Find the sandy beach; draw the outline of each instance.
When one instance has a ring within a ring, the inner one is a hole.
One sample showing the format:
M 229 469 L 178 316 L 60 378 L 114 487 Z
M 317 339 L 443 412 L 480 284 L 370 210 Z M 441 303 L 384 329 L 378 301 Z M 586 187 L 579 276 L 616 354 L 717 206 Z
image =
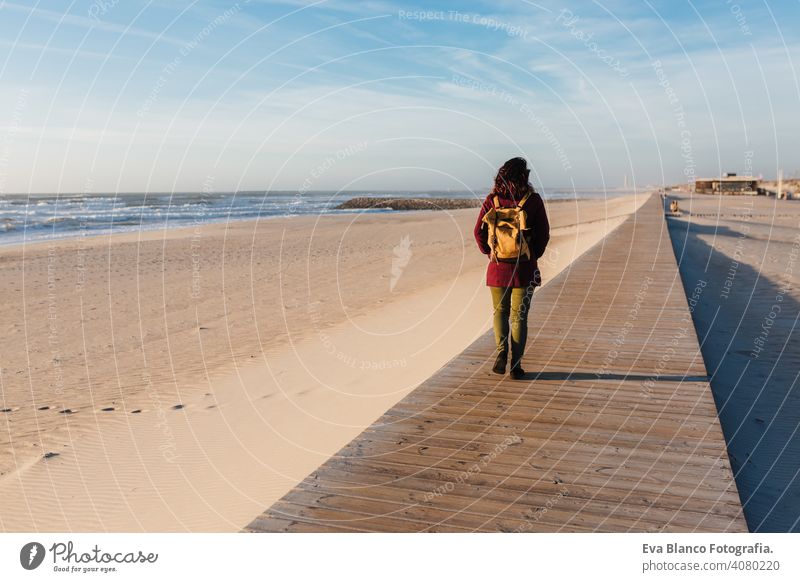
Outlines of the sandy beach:
M 686 293 L 694 307 L 693 316 L 727 444 L 729 455 L 750 531 L 769 532 L 799 531 L 800 527 L 800 420 L 800 392 L 797 373 L 800 368 L 800 337 L 797 332 L 800 304 L 797 279 L 800 268 L 800 202 L 772 197 L 688 195 L 669 195 L 680 203 L 681 216 L 668 219 L 670 232 Z
M 0 373 L 3 443 L 0 459 L 0 529 L 7 531 L 237 531 L 391 406 L 490 327 L 490 302 L 484 279 L 486 258 L 478 253 L 472 234 L 476 210 L 456 210 L 284 218 L 58 241 L 0 248 L 0 326 Z M 545 283 L 617 226 L 645 200 L 644 196 L 548 203 L 553 238 L 541 265 Z M 535 297 L 530 326 L 536 326 Z

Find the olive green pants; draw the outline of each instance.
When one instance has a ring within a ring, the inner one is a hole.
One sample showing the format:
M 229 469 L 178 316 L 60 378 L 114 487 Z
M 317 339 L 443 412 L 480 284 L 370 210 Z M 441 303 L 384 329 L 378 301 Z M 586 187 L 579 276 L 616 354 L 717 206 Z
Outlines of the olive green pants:
M 495 339 L 498 352 L 508 354 L 508 342 L 510 333 L 511 353 L 511 367 L 518 365 L 524 353 L 527 337 L 527 319 L 534 287 L 525 288 L 519 287 L 490 287 L 494 312 L 493 323 Z

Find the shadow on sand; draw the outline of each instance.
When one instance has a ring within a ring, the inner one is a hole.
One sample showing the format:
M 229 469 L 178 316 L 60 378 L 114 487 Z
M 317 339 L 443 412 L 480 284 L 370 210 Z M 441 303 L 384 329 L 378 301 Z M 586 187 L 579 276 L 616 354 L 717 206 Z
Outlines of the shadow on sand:
M 701 235 L 740 244 L 746 258 L 746 236 L 727 227 L 700 225 L 668 218 L 671 238 L 687 297 L 691 298 L 701 280 L 707 282 L 693 308 L 693 317 L 725 438 L 732 467 L 750 531 L 767 532 L 800 531 L 800 388 L 797 383 L 800 370 L 800 334 L 797 327 L 800 304 L 785 287 L 783 280 L 764 278 L 757 269 L 718 251 L 701 239 Z M 780 258 L 777 264 L 781 270 L 789 265 L 789 255 Z

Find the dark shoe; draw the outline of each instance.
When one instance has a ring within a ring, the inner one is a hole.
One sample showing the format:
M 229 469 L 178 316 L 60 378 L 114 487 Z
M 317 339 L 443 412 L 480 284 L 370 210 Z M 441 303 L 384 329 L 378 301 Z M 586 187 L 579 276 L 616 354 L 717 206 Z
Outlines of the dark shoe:
M 507 353 L 500 352 L 498 355 L 493 366 L 492 371 L 497 374 L 505 374 L 507 363 Z
M 525 373 L 524 368 L 523 370 L 521 366 L 517 365 L 511 368 L 510 374 L 511 378 L 515 380 L 519 380 L 524 379 Z

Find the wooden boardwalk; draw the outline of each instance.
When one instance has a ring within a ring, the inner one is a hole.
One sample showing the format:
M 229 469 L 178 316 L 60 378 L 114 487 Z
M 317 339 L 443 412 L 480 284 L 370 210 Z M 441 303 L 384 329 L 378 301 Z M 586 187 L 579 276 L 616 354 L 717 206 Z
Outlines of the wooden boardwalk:
M 491 332 L 478 339 L 245 528 L 249 532 L 277 531 L 304 532 L 337 531 L 413 532 L 432 531 L 590 532 L 595 531 L 747 531 L 706 373 L 658 197 L 653 195 L 635 215 L 536 294 L 529 324 L 528 352 L 522 363 L 529 377 L 521 382 L 491 373 L 493 342 Z

